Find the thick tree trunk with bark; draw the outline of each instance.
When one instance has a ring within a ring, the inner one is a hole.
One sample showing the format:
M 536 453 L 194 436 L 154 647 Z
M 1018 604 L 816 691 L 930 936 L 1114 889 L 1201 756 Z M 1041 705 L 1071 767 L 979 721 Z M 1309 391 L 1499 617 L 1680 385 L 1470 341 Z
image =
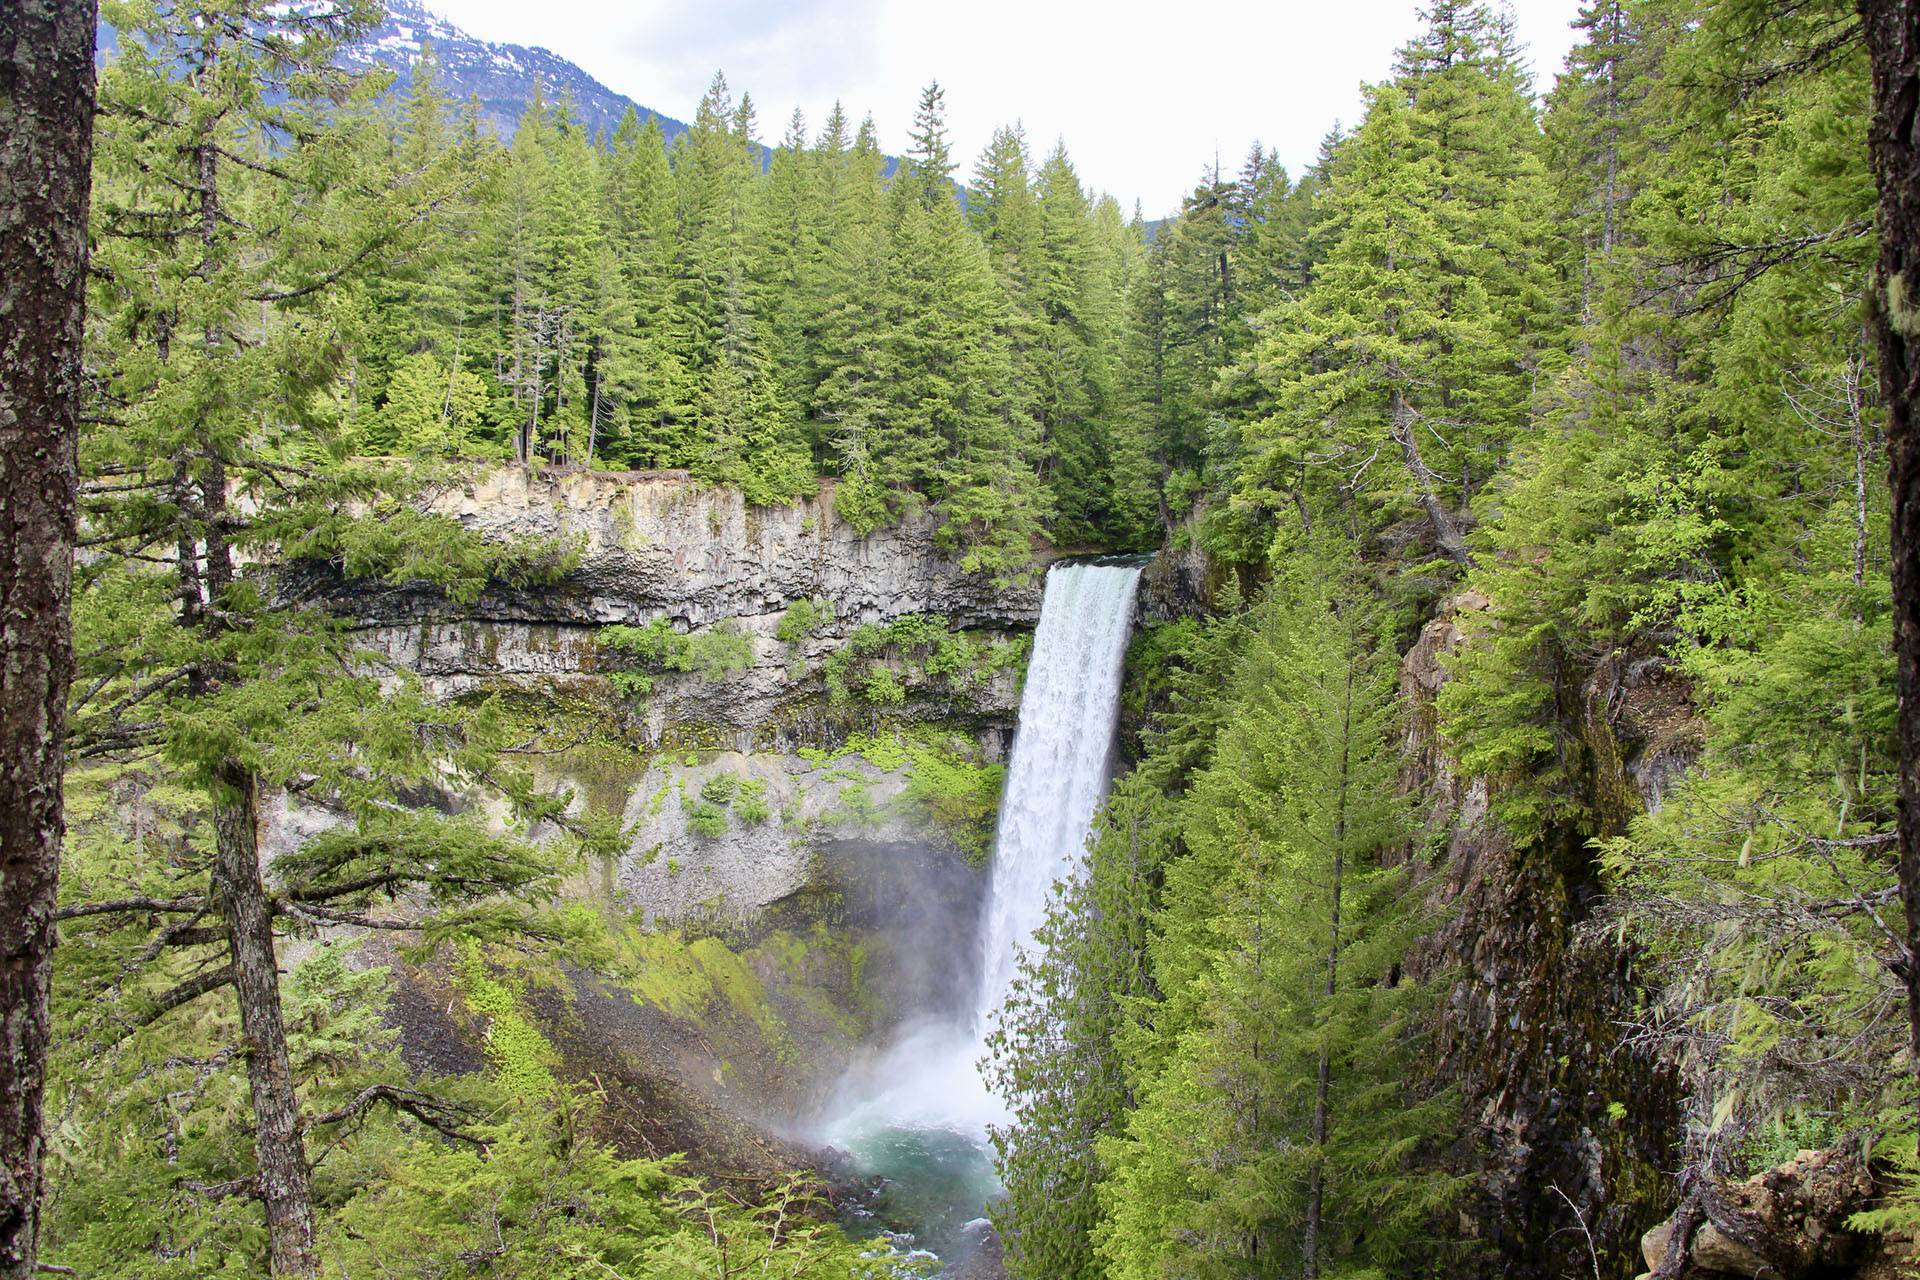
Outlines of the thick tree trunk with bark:
M 73 664 L 68 618 L 77 488 L 76 437 L 80 401 L 94 92 L 94 0 L 0 0 L 0 1280 L 34 1277 L 43 1144 L 41 1114 L 47 1048 L 53 917 L 63 823 L 61 783 L 66 700 Z
M 308 1166 L 283 1022 L 271 907 L 259 867 L 255 780 L 246 769 L 231 766 L 223 771 L 214 805 L 217 883 L 226 914 L 232 970 L 249 1073 L 257 1159 L 256 1188 L 265 1211 L 269 1235 L 271 1273 L 276 1277 L 313 1275 L 317 1272 Z
M 1898 733 L 1901 757 L 1898 878 L 1905 910 L 1905 954 L 1894 959 L 1906 987 L 1916 1107 L 1920 1107 L 1920 422 L 1920 208 L 1920 0 L 1858 0 L 1872 67 L 1874 109 L 1869 132 L 1872 165 L 1879 192 L 1879 257 L 1871 292 L 1870 322 L 1878 354 L 1890 468 L 1892 589 L 1899 692 Z

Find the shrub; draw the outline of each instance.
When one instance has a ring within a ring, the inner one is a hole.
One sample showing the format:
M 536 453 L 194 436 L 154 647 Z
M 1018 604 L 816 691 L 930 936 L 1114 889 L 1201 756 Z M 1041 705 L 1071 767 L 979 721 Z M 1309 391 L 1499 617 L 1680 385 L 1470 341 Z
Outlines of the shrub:
M 834 620 L 835 614 L 830 602 L 817 602 L 811 599 L 800 599 L 789 605 L 776 629 L 776 637 L 785 644 L 795 644 Z
M 725 833 L 727 822 L 726 809 L 719 804 L 703 799 L 696 801 L 683 801 L 683 807 L 688 816 L 689 829 L 703 838 L 714 839 Z
M 598 635 L 601 645 L 630 656 L 637 669 L 609 673 L 609 681 L 623 694 L 642 697 L 652 693 L 656 676 L 663 672 L 698 673 L 710 683 L 751 665 L 754 655 L 753 638 L 741 631 L 732 619 L 723 620 L 705 633 L 679 634 L 666 619 L 657 619 L 645 627 L 619 625 L 604 627 Z
M 740 780 L 735 812 L 742 821 L 749 824 L 758 824 L 767 820 L 772 814 L 766 797 L 768 788 L 765 779 L 749 778 Z
M 1030 648 L 1030 640 L 982 641 L 951 628 L 947 619 L 936 615 L 908 615 L 886 625 L 870 624 L 858 628 L 825 660 L 824 675 L 831 703 L 841 703 L 857 693 L 864 701 L 879 705 L 897 705 L 904 701 L 910 688 L 924 681 L 935 681 L 952 693 L 967 690 L 994 673 L 1024 663 Z

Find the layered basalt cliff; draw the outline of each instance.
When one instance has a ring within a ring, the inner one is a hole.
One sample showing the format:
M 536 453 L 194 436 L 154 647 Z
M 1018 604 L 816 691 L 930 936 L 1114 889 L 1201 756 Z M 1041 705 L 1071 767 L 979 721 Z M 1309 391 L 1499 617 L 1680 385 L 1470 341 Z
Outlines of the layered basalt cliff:
M 442 483 L 425 494 L 431 508 L 496 541 L 562 548 L 569 564 L 557 580 L 524 589 L 498 585 L 457 606 L 429 586 L 328 580 L 326 566 L 304 566 L 297 588 L 354 619 L 360 644 L 390 667 L 417 675 L 434 696 L 450 697 L 495 690 L 603 695 L 607 675 L 628 665 L 603 642 L 604 627 L 664 622 L 678 634 L 703 635 L 718 627 L 747 637 L 751 660 L 717 680 L 666 672 L 644 704 L 631 707 L 638 743 L 650 747 L 705 746 L 745 750 L 830 745 L 871 718 L 829 708 L 821 672 L 824 660 L 860 629 L 923 616 L 983 642 L 1005 641 L 1032 629 L 1039 611 L 1039 578 L 1006 583 L 963 571 L 960 554 L 939 545 L 937 520 L 924 514 L 862 536 L 835 515 L 830 484 L 816 498 L 784 507 L 749 507 L 738 492 L 698 485 L 682 473 L 534 472 L 509 468 Z M 942 686 L 937 707 L 909 695 L 901 715 L 970 724 L 990 756 L 1001 751 L 1016 705 L 1011 674 L 959 690 Z M 789 642 L 776 637 L 788 609 L 801 601 L 823 613 L 824 621 Z
M 613 958 L 514 986 L 563 1073 L 613 1083 L 634 1112 L 632 1139 L 642 1149 L 691 1142 L 703 1167 L 758 1170 L 796 1157 L 766 1135 L 804 1123 L 846 1067 L 903 1015 L 938 1007 L 963 988 L 986 870 L 978 864 L 1017 710 L 1026 643 L 1040 611 L 1040 574 L 1010 583 L 967 572 L 928 515 L 862 536 L 835 517 L 832 488 L 791 507 L 759 508 L 677 473 L 532 472 L 510 469 L 453 477 L 422 495 L 428 507 L 495 541 L 563 550 L 561 573 L 536 587 L 497 584 L 465 603 L 424 585 L 344 580 L 329 565 L 293 565 L 286 585 L 345 617 L 369 663 L 445 699 L 498 698 L 523 748 L 513 759 L 544 789 L 619 820 L 626 847 L 579 878 L 572 896 L 604 919 Z M 394 1006 L 409 1057 L 422 1068 L 471 1067 L 486 1057 L 492 1024 L 463 993 L 461 967 L 445 963 L 397 967 Z M 267 850 L 282 850 L 336 818 L 282 796 L 273 801 Z M 620 643 L 644 630 L 674 652 L 653 662 Z M 430 798 L 453 808 L 498 805 L 483 794 Z M 516 961 L 506 953 L 489 957 L 510 987 Z

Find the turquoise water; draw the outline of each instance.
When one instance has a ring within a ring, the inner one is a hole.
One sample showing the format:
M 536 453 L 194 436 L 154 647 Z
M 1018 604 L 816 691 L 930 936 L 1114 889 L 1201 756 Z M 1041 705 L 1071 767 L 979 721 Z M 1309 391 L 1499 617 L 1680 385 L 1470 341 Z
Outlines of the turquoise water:
M 927 1129 L 880 1127 L 843 1141 L 853 1169 L 870 1187 L 842 1219 L 848 1233 L 861 1238 L 887 1237 L 904 1249 L 924 1249 L 952 1261 L 970 1245 L 966 1225 L 984 1217 L 989 1200 L 1003 1191 L 986 1144 L 976 1136 L 941 1128 Z

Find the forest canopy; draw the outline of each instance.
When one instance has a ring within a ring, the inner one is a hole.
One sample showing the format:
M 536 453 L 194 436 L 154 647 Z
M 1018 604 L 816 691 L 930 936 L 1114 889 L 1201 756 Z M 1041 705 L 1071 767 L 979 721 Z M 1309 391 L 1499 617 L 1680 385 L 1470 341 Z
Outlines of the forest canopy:
M 523 997 L 565 967 L 605 964 L 615 945 L 568 879 L 625 848 L 617 817 L 532 782 L 520 727 L 494 699 L 436 700 L 413 674 L 373 675 L 328 585 L 369 581 L 453 606 L 564 583 L 581 550 L 562 539 L 486 540 L 422 496 L 480 471 L 673 470 L 759 510 L 815 499 L 858 536 L 925 516 L 964 576 L 1005 589 L 1057 552 L 1161 552 L 1202 564 L 1209 600 L 1139 635 L 1129 661 L 1129 761 L 999 1023 L 988 1068 L 1015 1114 L 993 1137 L 1007 1194 L 993 1209 L 1011 1273 L 1028 1280 L 1637 1273 L 1637 1235 L 1712 1177 L 1743 1177 L 1810 1147 L 1856 1152 L 1892 1189 L 1857 1226 L 1913 1226 L 1913 1102 L 1890 947 L 1898 782 L 1884 424 L 1866 328 L 1875 194 L 1867 153 L 1867 60 L 1849 4 L 1592 0 L 1552 86 L 1532 82 L 1506 10 L 1433 0 L 1353 124 L 1295 174 L 1259 145 L 1155 224 L 1086 188 L 1067 153 L 1004 126 L 971 166 L 951 153 L 940 86 L 921 94 L 909 152 L 890 168 L 870 119 L 792 117 L 768 148 L 754 101 L 717 74 L 682 136 L 634 113 L 602 133 L 536 88 L 507 141 L 444 90 L 425 46 L 403 92 L 342 58 L 381 18 L 377 1 L 105 0 L 118 45 L 99 78 L 68 781 L 44 1257 L 94 1275 L 880 1275 L 918 1265 L 843 1236 L 796 1180 L 731 1191 L 668 1153 L 616 1149 L 600 1085 L 564 1078 Z M 1524 889 L 1555 958 L 1484 1021 L 1523 1046 L 1484 1072 L 1454 1033 L 1489 987 L 1441 872 L 1469 837 Z M 384 968 L 349 965 L 331 943 L 341 929 L 394 930 L 486 1024 L 485 1072 L 424 1076 L 399 1058 Z M 1548 1152 L 1559 1201 L 1495 1202 L 1498 1163 L 1536 1154 L 1491 1118 L 1516 1096 L 1548 1097 L 1579 1153 Z M 605 632 L 623 699 L 697 668 L 692 643 L 663 622 Z M 821 680 L 841 686 L 853 656 L 880 690 L 914 644 L 952 664 L 1003 662 L 922 617 L 914 643 L 871 625 Z M 335 816 L 292 853 L 262 852 L 263 812 L 289 795 Z M 845 620 L 807 598 L 773 635 L 800 680 L 811 640 Z M 716 827 L 770 805 L 729 780 L 696 811 Z M 966 761 L 965 819 L 976 845 L 999 773 Z M 755 641 L 727 629 L 704 673 L 742 670 Z M 1630 770 L 1620 747 L 1653 688 L 1659 703 Z

